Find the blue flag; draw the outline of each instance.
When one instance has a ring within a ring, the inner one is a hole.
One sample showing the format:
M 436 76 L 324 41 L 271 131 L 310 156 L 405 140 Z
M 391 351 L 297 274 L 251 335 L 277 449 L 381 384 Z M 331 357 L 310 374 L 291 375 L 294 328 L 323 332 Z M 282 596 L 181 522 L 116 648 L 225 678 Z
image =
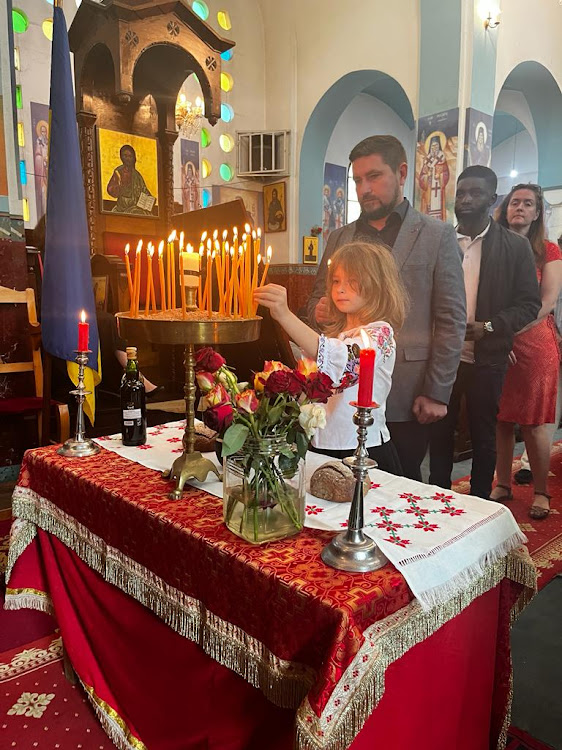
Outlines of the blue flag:
M 89 324 L 89 358 L 85 382 L 92 395 L 86 399 L 85 412 L 93 423 L 95 408 L 94 387 L 101 379 L 99 344 L 90 261 L 89 239 L 83 178 L 70 61 L 70 54 L 65 17 L 61 7 L 54 7 L 50 99 L 50 133 L 44 271 L 42 295 L 42 340 L 45 351 L 68 362 L 68 373 L 76 385 L 78 368 L 75 362 L 78 322 L 82 309 Z

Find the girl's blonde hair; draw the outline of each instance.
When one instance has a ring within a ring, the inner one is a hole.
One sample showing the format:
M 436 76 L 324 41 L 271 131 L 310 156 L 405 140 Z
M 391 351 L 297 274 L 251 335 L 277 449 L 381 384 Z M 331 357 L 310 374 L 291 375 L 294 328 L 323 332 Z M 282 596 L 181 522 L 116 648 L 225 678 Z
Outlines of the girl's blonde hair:
M 381 320 L 386 321 L 397 331 L 403 324 L 406 314 L 408 303 L 407 293 L 400 279 L 396 265 L 391 252 L 386 245 L 379 243 L 352 242 L 341 247 L 333 254 L 328 270 L 327 285 L 327 294 L 330 318 L 333 322 L 327 329 L 326 334 L 334 336 L 346 330 L 347 315 L 338 310 L 332 299 L 332 289 L 334 273 L 339 269 L 343 270 L 347 277 L 356 285 L 355 289 L 367 302 L 357 315 L 363 324 Z

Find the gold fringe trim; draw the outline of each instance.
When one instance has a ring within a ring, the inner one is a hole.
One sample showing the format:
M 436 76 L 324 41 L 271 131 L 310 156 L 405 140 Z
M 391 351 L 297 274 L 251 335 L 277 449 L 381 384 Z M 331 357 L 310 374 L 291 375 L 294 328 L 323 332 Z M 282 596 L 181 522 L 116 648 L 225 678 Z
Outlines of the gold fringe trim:
M 32 609 L 43 612 L 50 615 L 54 615 L 54 610 L 51 598 L 46 592 L 31 588 L 19 588 L 21 589 L 6 588 L 4 608 L 6 610 Z
M 384 694 L 386 669 L 414 646 L 429 637 L 450 620 L 459 614 L 477 598 L 496 586 L 507 577 L 530 588 L 516 602 L 514 609 L 520 612 L 536 590 L 536 570 L 526 550 L 516 550 L 505 559 L 488 566 L 481 577 L 465 590 L 447 602 L 424 612 L 416 600 L 397 612 L 364 630 L 365 642 L 351 664 L 347 668 L 330 697 L 320 717 L 315 714 L 306 697 L 298 710 L 296 720 L 297 737 L 296 750 L 345 750 L 353 741 Z M 510 697 L 505 712 L 504 728 L 510 712 L 511 701 Z M 498 743 L 498 750 L 505 746 L 503 730 Z
M 10 545 L 8 551 L 8 557 L 5 578 L 7 584 L 8 582 L 15 562 L 36 536 L 37 529 L 35 524 L 23 519 L 15 518 L 10 530 Z
M 147 750 L 145 744 L 133 735 L 125 722 L 117 712 L 104 701 L 98 697 L 93 688 L 80 680 L 80 681 L 103 728 L 106 733 L 119 750 Z
M 16 487 L 13 500 L 13 513 L 57 537 L 64 544 L 71 549 L 94 571 L 151 610 L 170 627 L 181 635 L 198 644 L 212 658 L 238 674 L 255 687 L 261 690 L 270 701 L 283 708 L 297 708 L 316 679 L 316 671 L 306 665 L 277 658 L 260 640 L 250 636 L 240 628 L 214 615 L 201 602 L 170 586 L 152 572 L 111 547 L 57 507 L 28 488 Z

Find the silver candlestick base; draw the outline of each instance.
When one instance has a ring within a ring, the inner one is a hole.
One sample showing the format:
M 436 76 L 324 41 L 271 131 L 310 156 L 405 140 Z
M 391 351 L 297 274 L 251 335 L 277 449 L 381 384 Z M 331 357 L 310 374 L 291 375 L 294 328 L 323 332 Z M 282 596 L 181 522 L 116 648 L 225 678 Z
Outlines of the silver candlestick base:
M 78 378 L 78 385 L 76 389 L 70 391 L 70 394 L 76 396 L 78 407 L 76 422 L 75 438 L 69 438 L 57 451 L 58 454 L 69 457 L 84 457 L 94 455 L 100 451 L 100 447 L 90 439 L 85 438 L 84 403 L 85 397 L 91 393 L 91 391 L 86 390 L 84 383 L 84 370 L 87 363 L 90 350 L 82 351 L 76 350 L 76 361 L 79 367 Z
M 326 564 L 334 568 L 350 572 L 367 572 L 377 570 L 387 564 L 388 560 L 372 539 L 363 533 L 364 513 L 363 484 L 370 468 L 376 467 L 376 462 L 369 457 L 365 446 L 368 428 L 374 421 L 371 411 L 379 406 L 374 402 L 368 407 L 360 406 L 355 402 L 350 402 L 356 409 L 353 420 L 357 426 L 358 446 L 353 456 L 344 459 L 344 463 L 349 466 L 356 480 L 353 498 L 349 515 L 347 531 L 338 534 L 322 551 L 321 558 Z

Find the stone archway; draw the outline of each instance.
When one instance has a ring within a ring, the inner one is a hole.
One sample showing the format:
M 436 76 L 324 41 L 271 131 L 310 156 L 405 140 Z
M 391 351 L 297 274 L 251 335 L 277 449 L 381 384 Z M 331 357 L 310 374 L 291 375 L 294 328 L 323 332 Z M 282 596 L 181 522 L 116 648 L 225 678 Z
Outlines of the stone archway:
M 324 161 L 330 139 L 339 119 L 350 104 L 359 94 L 368 94 L 386 105 L 413 131 L 415 122 L 410 102 L 402 86 L 391 76 L 381 71 L 373 70 L 361 70 L 348 73 L 331 86 L 319 100 L 307 123 L 301 144 L 299 168 L 299 236 L 308 234 L 311 225 L 318 222 L 318 218 L 321 214 L 322 190 L 324 175 Z

